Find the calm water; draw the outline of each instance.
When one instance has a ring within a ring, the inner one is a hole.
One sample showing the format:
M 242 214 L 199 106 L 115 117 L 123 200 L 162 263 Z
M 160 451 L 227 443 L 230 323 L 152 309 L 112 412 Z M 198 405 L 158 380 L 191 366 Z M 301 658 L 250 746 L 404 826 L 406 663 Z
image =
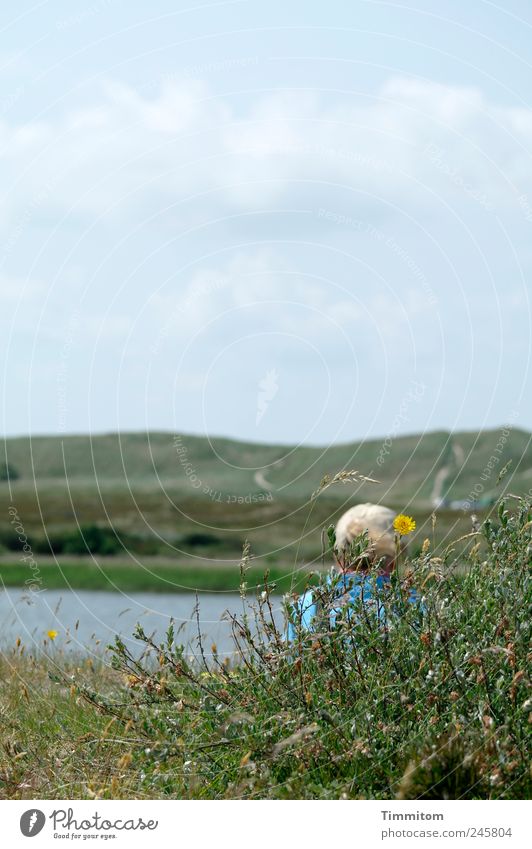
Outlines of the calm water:
M 176 631 L 182 625 L 179 641 L 187 645 L 190 654 L 198 654 L 198 625 L 193 613 L 196 601 L 193 594 L 178 594 L 140 593 L 126 594 L 102 591 L 46 590 L 39 594 L 29 593 L 21 589 L 0 590 L 0 647 L 4 649 L 13 646 L 18 637 L 29 648 L 43 648 L 47 630 L 54 630 L 59 632 L 52 646 L 48 645 L 46 651 L 69 651 L 101 654 L 117 633 L 130 648 L 139 644 L 131 637 L 136 624 L 140 622 L 148 635 L 154 632 L 161 638 L 173 618 Z M 242 614 L 242 601 L 236 593 L 200 593 L 199 598 L 200 629 L 204 639 L 205 654 L 210 656 L 212 643 L 216 644 L 219 655 L 230 655 L 235 651 L 229 622 L 222 620 L 225 610 L 235 614 Z M 271 600 L 277 623 L 282 623 L 283 617 L 280 607 L 280 598 Z

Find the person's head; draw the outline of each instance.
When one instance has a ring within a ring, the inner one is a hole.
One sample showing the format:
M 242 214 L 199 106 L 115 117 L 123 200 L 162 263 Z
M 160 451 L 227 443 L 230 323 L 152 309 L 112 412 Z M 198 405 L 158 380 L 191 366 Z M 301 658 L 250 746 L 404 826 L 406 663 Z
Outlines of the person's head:
M 398 544 L 393 526 L 395 512 L 385 506 L 367 503 L 354 506 L 343 514 L 336 525 L 335 553 L 338 567 L 347 572 L 367 571 L 371 567 L 377 565 L 384 574 L 391 574 L 396 565 L 397 549 Z M 402 539 L 399 544 L 401 550 L 406 549 L 406 540 Z

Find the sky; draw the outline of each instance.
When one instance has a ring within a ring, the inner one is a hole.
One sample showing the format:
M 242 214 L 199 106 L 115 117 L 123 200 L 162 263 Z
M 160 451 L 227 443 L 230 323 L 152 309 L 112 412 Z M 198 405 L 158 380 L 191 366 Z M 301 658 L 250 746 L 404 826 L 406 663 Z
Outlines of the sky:
M 532 5 L 525 2 L 382 2 L 355 0 L 320 3 L 250 0 L 205 3 L 117 0 L 22 3 L 2 11 L 0 21 L 0 290 L 3 432 L 8 435 L 158 430 L 225 436 L 261 442 L 329 444 L 412 432 L 532 426 L 530 280 L 532 263 Z

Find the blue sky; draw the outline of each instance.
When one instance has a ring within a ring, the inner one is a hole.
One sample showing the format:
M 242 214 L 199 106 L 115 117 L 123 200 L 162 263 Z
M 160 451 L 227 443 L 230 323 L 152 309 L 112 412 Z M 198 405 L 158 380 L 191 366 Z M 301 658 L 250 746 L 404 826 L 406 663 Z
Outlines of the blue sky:
M 225 435 L 257 441 L 328 443 L 425 430 L 495 427 L 508 422 L 531 428 L 530 281 L 532 258 L 532 8 L 529 3 L 447 2 L 327 2 L 138 3 L 121 1 L 21 3 L 2 13 L 0 45 L 0 141 L 2 174 L 0 296 L 5 434 L 157 429 Z

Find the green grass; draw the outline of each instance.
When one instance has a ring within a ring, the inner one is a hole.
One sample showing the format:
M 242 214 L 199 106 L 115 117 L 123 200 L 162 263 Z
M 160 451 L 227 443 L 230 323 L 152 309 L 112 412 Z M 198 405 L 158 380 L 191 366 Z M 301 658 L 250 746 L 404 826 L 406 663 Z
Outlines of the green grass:
M 525 799 L 531 795 L 530 750 L 531 683 L 529 662 L 532 590 L 531 559 L 532 505 L 512 500 L 483 525 L 481 532 L 437 558 L 430 546 L 402 565 L 401 576 L 381 599 L 389 626 L 384 630 L 368 608 L 355 601 L 347 605 L 333 626 L 324 611 L 316 631 L 304 631 L 288 605 L 297 636 L 290 645 L 271 620 L 267 593 L 256 597 L 254 618 L 234 620 L 241 660 L 233 664 L 188 662 L 173 630 L 157 645 L 139 627 L 135 636 L 146 644 L 144 657 L 132 656 L 122 641 L 115 644 L 112 667 L 67 659 L 51 645 L 48 657 L 28 658 L 23 646 L 16 646 L 0 660 L 0 794 L 5 798 L 360 799 Z M 423 608 L 403 601 L 411 585 L 423 592 Z M 332 588 L 321 584 L 325 612 Z
M 127 798 L 128 791 L 137 798 L 143 795 L 139 788 L 118 780 L 120 759 L 124 752 L 123 736 L 133 746 L 135 735 L 116 735 L 109 723 L 109 717 L 99 713 L 85 700 L 79 697 L 67 686 L 58 686 L 50 678 L 60 670 L 83 678 L 87 687 L 112 688 L 115 684 L 106 665 L 87 660 L 67 661 L 59 654 L 49 658 L 26 657 L 23 647 L 19 647 L 0 655 L 0 674 L 3 682 L 0 700 L 1 719 L 0 730 L 0 799 L 69 798 L 92 798 L 101 787 L 112 787 L 115 798 Z
M 80 558 L 78 562 L 60 561 L 60 565 L 50 562 L 39 561 L 40 588 L 49 589 L 119 590 L 123 592 L 161 592 L 230 591 L 239 592 L 240 579 L 238 563 L 195 567 L 189 564 L 160 564 L 151 562 L 143 568 L 132 562 L 121 562 L 113 558 L 99 558 L 100 566 L 87 558 Z M 309 570 L 304 570 L 294 573 L 291 567 L 271 566 L 269 570 L 269 580 L 276 585 L 277 592 L 286 592 L 293 588 L 302 588 Z M 31 575 L 27 567 L 20 563 L 0 562 L 0 583 L 7 587 L 23 587 Z M 263 585 L 265 567 L 253 566 L 247 576 L 247 582 L 250 587 Z

